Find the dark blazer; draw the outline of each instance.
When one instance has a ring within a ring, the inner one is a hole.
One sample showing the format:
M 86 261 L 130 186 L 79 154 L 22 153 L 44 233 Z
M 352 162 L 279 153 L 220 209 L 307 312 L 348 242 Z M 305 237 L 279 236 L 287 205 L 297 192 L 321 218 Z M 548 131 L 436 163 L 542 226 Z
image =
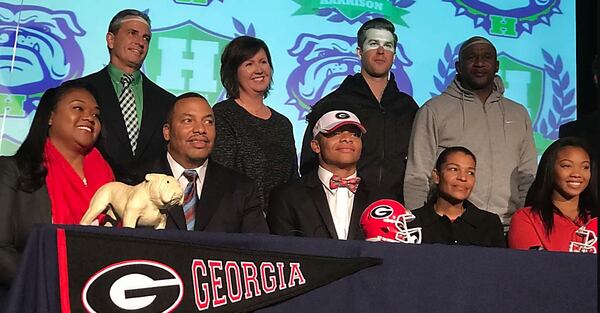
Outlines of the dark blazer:
M 0 310 L 10 284 L 16 275 L 18 266 L 28 238 L 35 224 L 51 224 L 51 205 L 47 190 L 45 185 L 38 189 L 32 192 L 26 192 L 18 189 L 17 181 L 19 176 L 19 172 L 16 161 L 14 157 L 0 157 Z
M 267 220 L 271 233 L 281 235 L 330 238 L 337 239 L 337 234 L 325 192 L 316 170 L 303 176 L 299 179 L 277 187 L 270 193 Z M 355 194 L 348 235 L 348 240 L 361 240 L 365 238 L 360 226 L 360 217 L 365 208 L 376 199 L 372 198 L 365 185 L 361 182 Z
M 130 144 L 117 95 L 111 81 L 107 66 L 100 71 L 78 79 L 92 85 L 97 91 L 101 113 L 102 130 L 96 145 L 113 170 L 116 180 L 134 185 L 142 181 L 145 174 L 157 156 L 166 154 L 166 143 L 163 137 L 162 130 L 168 111 L 175 100 L 175 96 L 157 85 L 142 73 L 143 87 L 143 97 L 144 101 L 141 126 L 135 156 L 131 151 Z
M 227 168 L 209 159 L 200 197 L 197 204 L 198 208 L 195 215 L 196 221 L 194 231 L 226 232 L 233 233 L 269 233 L 268 228 L 260 202 L 256 185 L 252 180 L 243 174 Z M 176 206 L 169 209 L 166 229 L 173 229 L 186 230 L 186 225 L 182 207 Z M 165 153 L 163 157 L 154 162 L 151 172 L 173 175 Z

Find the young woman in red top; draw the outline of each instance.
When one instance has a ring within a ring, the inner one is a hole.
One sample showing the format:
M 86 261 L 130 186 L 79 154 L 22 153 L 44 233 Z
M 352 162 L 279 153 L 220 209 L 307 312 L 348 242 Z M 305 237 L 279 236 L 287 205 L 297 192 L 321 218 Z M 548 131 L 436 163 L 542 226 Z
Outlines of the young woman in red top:
M 584 143 L 575 137 L 566 137 L 558 140 L 549 146 L 541 158 L 535 180 L 529 190 L 526 200 L 526 207 L 516 212 L 512 217 L 508 237 L 508 244 L 510 248 L 525 250 L 534 249 L 568 252 L 571 241 L 577 240 L 576 230 L 585 225 L 592 217 L 597 215 L 597 208 L 595 179 L 591 175 L 593 166 L 588 149 Z

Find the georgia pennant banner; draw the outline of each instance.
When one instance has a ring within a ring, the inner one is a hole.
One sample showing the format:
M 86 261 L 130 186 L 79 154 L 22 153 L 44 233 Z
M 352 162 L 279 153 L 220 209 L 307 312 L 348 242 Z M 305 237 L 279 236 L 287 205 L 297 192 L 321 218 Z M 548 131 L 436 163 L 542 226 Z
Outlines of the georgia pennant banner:
M 299 295 L 366 268 L 381 263 L 377 258 L 340 258 L 303 255 L 198 245 L 192 243 L 93 233 L 70 230 L 58 230 L 58 255 L 61 302 L 62 312 L 126 312 L 130 313 L 153 312 L 249 312 Z

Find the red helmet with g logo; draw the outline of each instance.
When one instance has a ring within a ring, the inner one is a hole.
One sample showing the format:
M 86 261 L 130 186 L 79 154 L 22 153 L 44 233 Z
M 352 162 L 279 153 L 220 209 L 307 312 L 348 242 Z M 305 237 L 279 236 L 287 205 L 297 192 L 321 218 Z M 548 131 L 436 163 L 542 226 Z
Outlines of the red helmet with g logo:
M 575 230 L 574 238 L 571 242 L 569 252 L 585 253 L 590 253 L 597 254 L 598 246 L 597 235 L 598 229 L 598 225 L 597 218 L 592 218 L 586 225 L 581 227 L 576 231 Z
M 421 227 L 408 228 L 408 223 L 415 219 L 414 215 L 400 203 L 394 200 L 388 199 L 381 199 L 368 206 L 362 214 L 361 219 L 361 225 L 367 241 L 375 241 L 396 242 L 420 244 L 421 240 Z

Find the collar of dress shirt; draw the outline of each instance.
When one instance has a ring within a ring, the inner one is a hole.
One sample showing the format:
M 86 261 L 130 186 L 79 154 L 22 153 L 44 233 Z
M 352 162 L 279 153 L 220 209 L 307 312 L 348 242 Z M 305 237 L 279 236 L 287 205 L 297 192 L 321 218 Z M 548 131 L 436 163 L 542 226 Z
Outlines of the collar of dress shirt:
M 173 175 L 178 181 L 182 177 L 183 173 L 183 172 L 187 169 L 183 167 L 173 159 L 173 158 L 168 151 L 167 154 L 167 159 L 172 171 Z M 198 175 L 198 179 L 200 182 L 204 181 L 205 176 L 207 167 L 208 159 L 201 165 L 202 166 L 195 168 L 191 168 L 196 171 Z
M 121 82 L 121 78 L 125 72 L 124 72 L 115 66 L 109 63 L 108 68 L 109 75 L 114 84 L 116 84 L 120 86 Z M 133 82 L 130 84 L 134 85 L 138 85 L 141 82 L 142 78 L 141 73 L 138 69 L 132 73 L 132 74 L 134 78 Z

